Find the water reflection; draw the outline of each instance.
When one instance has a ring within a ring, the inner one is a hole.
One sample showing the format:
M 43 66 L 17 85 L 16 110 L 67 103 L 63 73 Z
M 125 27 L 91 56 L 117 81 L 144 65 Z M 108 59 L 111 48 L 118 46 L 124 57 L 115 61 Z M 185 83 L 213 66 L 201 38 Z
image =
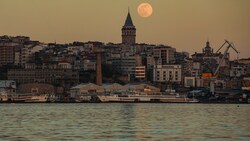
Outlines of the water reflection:
M 249 105 L 242 105 L 238 108 L 237 105 L 228 105 L 182 104 L 119 104 L 112 104 L 0 104 L 0 111 L 1 120 L 0 125 L 0 140 L 86 140 L 170 140 L 250 140 L 250 129 L 249 125 L 250 121 L 250 117 L 249 113 L 250 107 Z

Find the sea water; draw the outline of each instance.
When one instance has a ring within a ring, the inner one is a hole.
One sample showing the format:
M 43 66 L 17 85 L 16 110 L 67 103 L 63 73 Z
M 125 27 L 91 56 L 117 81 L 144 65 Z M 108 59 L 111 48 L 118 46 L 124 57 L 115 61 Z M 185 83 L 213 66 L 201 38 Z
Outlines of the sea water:
M 32 140 L 36 141 L 43 140 L 53 141 L 70 140 L 105 140 L 124 141 L 143 140 L 148 141 L 155 140 L 164 141 L 169 140 L 198 141 L 215 140 L 222 141 L 226 140 L 231 141 L 239 140 L 246 141 L 250 141 L 250 104 L 244 104 L 239 105 L 235 104 L 159 104 L 149 103 L 145 104 L 137 103 L 97 103 L 89 104 L 85 103 L 73 104 L 58 104 L 53 103 L 49 104 L 0 104 L 0 140 L 9 141 L 27 141 Z

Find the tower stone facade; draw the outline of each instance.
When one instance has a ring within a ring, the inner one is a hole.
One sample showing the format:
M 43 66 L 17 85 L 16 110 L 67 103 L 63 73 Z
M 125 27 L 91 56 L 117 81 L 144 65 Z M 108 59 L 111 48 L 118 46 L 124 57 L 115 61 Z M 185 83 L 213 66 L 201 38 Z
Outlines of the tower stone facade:
M 124 25 L 122 28 L 122 43 L 128 45 L 134 45 L 136 42 L 136 29 L 134 25 L 133 24 L 130 14 L 130 13 L 129 11 Z

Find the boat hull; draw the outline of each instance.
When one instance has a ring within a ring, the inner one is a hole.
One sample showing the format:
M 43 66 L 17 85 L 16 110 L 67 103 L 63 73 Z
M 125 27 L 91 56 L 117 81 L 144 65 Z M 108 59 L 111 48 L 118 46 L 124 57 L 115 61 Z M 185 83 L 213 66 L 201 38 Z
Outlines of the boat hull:
M 5 97 L 1 96 L 0 99 L 0 103 L 46 103 L 50 102 L 49 97 L 49 95 L 47 94 L 36 95 L 26 94 L 21 94 L 19 95 L 7 96 Z
M 139 95 L 135 96 L 131 95 L 121 96 L 116 95 L 113 95 L 109 96 L 98 96 L 99 101 L 105 103 L 197 103 L 200 101 L 182 97 L 173 97 L 153 95 Z

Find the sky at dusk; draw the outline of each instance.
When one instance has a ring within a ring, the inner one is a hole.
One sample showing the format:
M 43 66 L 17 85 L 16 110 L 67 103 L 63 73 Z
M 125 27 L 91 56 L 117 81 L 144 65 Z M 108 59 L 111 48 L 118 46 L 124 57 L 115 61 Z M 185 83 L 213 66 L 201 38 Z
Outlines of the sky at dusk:
M 240 58 L 246 58 L 250 57 L 250 0 L 0 0 L 0 35 L 7 35 L 14 36 L 19 35 L 30 36 L 32 40 L 37 40 L 48 43 L 50 42 L 65 43 L 76 41 L 96 41 L 121 43 L 121 29 L 125 21 L 129 6 L 132 19 L 137 29 L 137 43 L 162 44 L 169 45 L 177 49 L 177 51 L 186 51 L 191 54 L 195 52 L 201 52 L 208 38 L 215 51 L 224 43 L 224 39 L 234 42 L 235 46 L 240 52 Z M 146 2 L 151 4 L 153 8 L 153 13 L 151 17 L 145 18 L 140 17 L 137 13 L 137 7 L 141 2 Z M 231 59 L 236 58 L 236 54 L 231 50 Z

